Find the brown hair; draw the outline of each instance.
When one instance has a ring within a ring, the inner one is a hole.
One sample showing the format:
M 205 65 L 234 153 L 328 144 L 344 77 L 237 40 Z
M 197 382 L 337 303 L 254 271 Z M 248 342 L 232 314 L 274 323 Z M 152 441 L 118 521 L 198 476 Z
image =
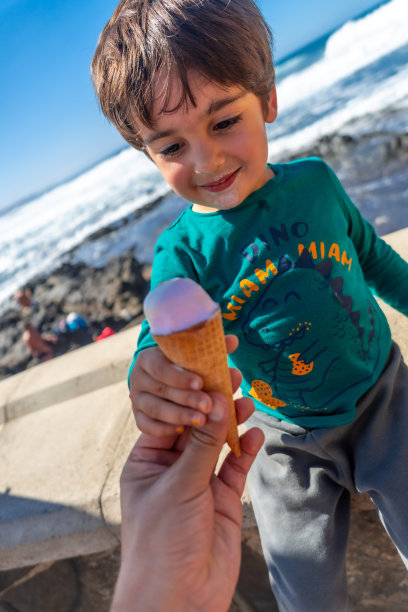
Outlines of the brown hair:
M 258 96 L 266 107 L 268 95 L 274 84 L 274 72 L 272 56 L 272 33 L 253 0 L 121 0 L 111 18 L 101 33 L 91 65 L 92 78 L 102 111 L 131 145 L 138 149 L 143 149 L 143 142 L 133 124 L 136 117 L 147 127 L 153 127 L 152 112 L 155 95 L 154 85 L 157 74 L 167 75 L 167 84 L 162 111 L 168 110 L 170 77 L 176 74 L 182 86 L 182 95 L 176 110 L 189 101 L 195 106 L 195 101 L 189 86 L 188 73 L 194 71 L 210 81 L 223 85 L 237 85 Z

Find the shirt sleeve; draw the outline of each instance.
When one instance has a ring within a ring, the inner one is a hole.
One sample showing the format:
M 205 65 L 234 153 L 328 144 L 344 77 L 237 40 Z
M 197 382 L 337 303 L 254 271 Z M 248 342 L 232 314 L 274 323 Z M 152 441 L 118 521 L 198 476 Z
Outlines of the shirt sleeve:
M 408 263 L 381 238 L 377 234 L 372 225 L 364 219 L 358 209 L 351 200 L 333 171 L 330 170 L 334 184 L 348 224 L 348 234 L 356 249 L 366 282 L 373 294 L 381 298 L 391 306 L 408 316 Z

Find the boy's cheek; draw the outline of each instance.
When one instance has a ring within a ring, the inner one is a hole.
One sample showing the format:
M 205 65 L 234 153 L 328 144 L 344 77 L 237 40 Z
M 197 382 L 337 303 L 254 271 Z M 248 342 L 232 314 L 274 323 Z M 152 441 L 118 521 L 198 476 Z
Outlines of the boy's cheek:
M 173 190 L 182 195 L 186 188 L 187 181 L 186 174 L 180 167 L 173 163 L 170 168 L 167 164 L 160 163 L 156 163 L 156 165 L 162 174 L 166 181 L 172 188 Z

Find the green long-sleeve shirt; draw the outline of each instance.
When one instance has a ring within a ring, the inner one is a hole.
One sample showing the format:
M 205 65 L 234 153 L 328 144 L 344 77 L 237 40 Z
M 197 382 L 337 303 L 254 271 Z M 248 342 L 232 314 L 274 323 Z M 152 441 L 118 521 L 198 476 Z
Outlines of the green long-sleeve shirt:
M 240 346 L 230 357 L 230 364 L 240 369 L 243 375 L 242 391 L 255 399 L 256 408 L 277 417 L 307 427 L 323 427 L 346 424 L 354 418 L 357 400 L 378 380 L 387 359 L 391 343 L 390 328 L 372 293 L 376 294 L 408 316 L 408 264 L 379 237 L 351 201 L 332 170 L 321 159 L 311 158 L 285 164 L 271 165 L 276 176 L 232 210 L 198 214 L 189 208 L 162 234 L 157 243 L 152 275 L 152 287 L 175 276 L 189 277 L 199 282 L 221 307 L 225 332 L 237 334 Z M 140 351 L 155 344 L 144 321 L 135 358 Z

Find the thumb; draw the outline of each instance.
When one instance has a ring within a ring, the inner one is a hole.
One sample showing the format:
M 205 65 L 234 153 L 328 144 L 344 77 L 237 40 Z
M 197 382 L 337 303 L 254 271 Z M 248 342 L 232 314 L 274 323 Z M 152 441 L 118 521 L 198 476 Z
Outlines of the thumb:
M 178 482 L 182 484 L 183 495 L 190 497 L 200 493 L 207 487 L 212 476 L 221 450 L 226 440 L 230 417 L 230 407 L 226 398 L 221 393 L 210 393 L 213 403 L 213 407 L 207 418 L 206 424 L 199 428 L 192 428 L 190 437 L 184 450 L 176 463 L 172 466 Z

